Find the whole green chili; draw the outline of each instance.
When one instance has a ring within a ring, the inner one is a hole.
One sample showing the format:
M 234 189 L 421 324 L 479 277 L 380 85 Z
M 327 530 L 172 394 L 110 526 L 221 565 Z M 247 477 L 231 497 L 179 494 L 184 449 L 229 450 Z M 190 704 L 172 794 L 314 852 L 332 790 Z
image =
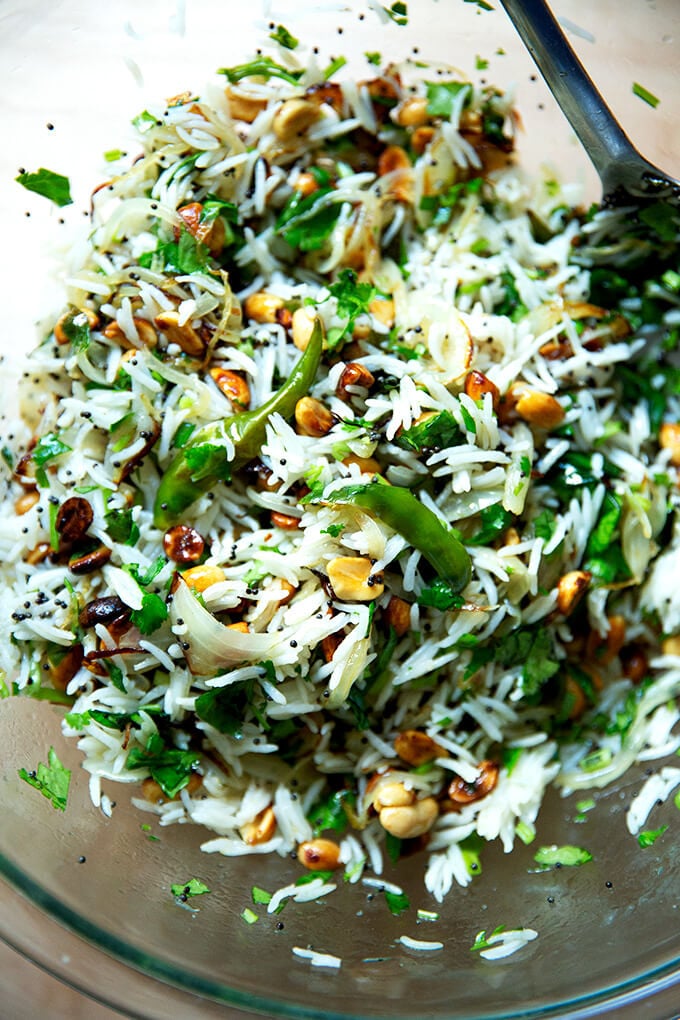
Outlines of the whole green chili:
M 329 506 L 341 505 L 355 506 L 367 511 L 378 518 L 402 536 L 425 557 L 441 578 L 449 584 L 454 592 L 460 592 L 469 581 L 471 573 L 471 563 L 469 555 L 462 544 L 431 510 L 422 503 L 406 488 L 391 485 L 376 478 L 370 483 L 350 485 L 333 492 L 321 501 Z
M 154 522 L 157 527 L 164 529 L 176 522 L 186 509 L 219 480 L 230 480 L 232 471 L 237 470 L 259 455 L 265 437 L 268 420 L 273 413 L 278 413 L 287 419 L 292 417 L 298 400 L 308 392 L 315 379 L 321 357 L 323 338 L 320 322 L 317 318 L 308 344 L 283 386 L 264 404 L 253 410 L 236 414 L 229 418 L 211 423 L 195 431 L 164 473 L 157 492 L 154 507 Z M 224 439 L 232 440 L 235 452 L 233 458 L 229 461 Z

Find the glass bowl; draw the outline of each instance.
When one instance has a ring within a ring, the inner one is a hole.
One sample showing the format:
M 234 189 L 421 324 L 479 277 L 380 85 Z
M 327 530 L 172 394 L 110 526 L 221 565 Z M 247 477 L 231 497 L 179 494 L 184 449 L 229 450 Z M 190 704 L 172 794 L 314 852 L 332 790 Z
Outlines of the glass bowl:
M 680 943 L 675 848 L 670 837 L 643 851 L 625 832 L 623 814 L 641 771 L 599 794 L 597 809 L 580 822 L 574 799 L 548 796 L 538 820 L 540 843 L 578 844 L 586 839 L 595 859 L 588 867 L 535 872 L 531 849 L 521 845 L 507 857 L 494 844 L 487 849 L 483 872 L 469 887 L 450 892 L 436 925 L 416 924 L 415 911 L 397 918 L 364 886 L 349 886 L 323 903 L 288 904 L 284 913 L 248 926 L 241 917 L 254 885 L 272 890 L 296 879 L 300 866 L 277 858 L 218 859 L 200 852 L 201 832 L 190 826 L 161 829 L 135 810 L 124 787 L 107 788 L 117 802 L 109 820 L 91 806 L 76 747 L 60 737 L 60 710 L 25 698 L 0 701 L 0 871 L 6 880 L 0 926 L 4 940 L 66 982 L 134 1017 L 236 1017 L 244 1012 L 276 1017 L 504 1018 L 562 1016 L 583 1017 L 614 1008 L 620 1016 L 669 1017 L 680 998 Z M 202 86 L 218 67 L 244 59 L 267 35 L 269 21 L 281 22 L 329 57 L 343 54 L 363 74 L 363 51 L 379 49 L 385 58 L 448 61 L 474 79 L 515 87 L 524 127 L 518 146 L 529 169 L 545 162 L 583 184 L 585 199 L 598 198 L 595 174 L 501 11 L 473 2 L 408 1 L 408 27 L 382 23 L 369 3 L 296 3 L 287 11 L 270 4 L 254 13 L 232 0 L 98 4 L 66 0 L 55 6 L 43 0 L 5 0 L 0 10 L 2 59 L 6 85 L 0 200 L 3 228 L 2 265 L 6 302 L 2 335 L 4 409 L 11 405 L 17 351 L 33 345 L 36 320 L 59 307 L 59 290 L 49 283 L 57 247 L 75 231 L 103 170 L 102 152 L 130 140 L 129 120 L 151 99 Z M 680 74 L 680 10 L 674 0 L 626 4 L 572 0 L 554 4 L 584 61 L 634 142 L 655 162 L 680 177 L 680 138 L 673 121 Z M 74 773 L 68 808 L 63 815 L 20 780 L 16 769 L 43 760 L 50 745 Z M 12 181 L 19 167 L 47 166 L 70 175 L 75 204 L 62 212 L 20 190 Z M 478 931 L 500 925 L 534 927 L 540 936 L 515 956 L 492 964 L 469 951 Z M 415 907 L 431 910 L 436 906 L 424 890 L 420 864 L 411 857 L 388 869 L 385 878 L 402 886 Z M 169 886 L 196 876 L 213 891 L 183 908 L 176 903 Z M 340 970 L 315 969 L 290 954 L 294 945 L 341 956 Z M 401 935 L 442 939 L 444 950 L 431 954 L 409 950 L 397 941 Z M 655 110 L 632 93 L 634 80 L 661 99 Z M 677 811 L 670 802 L 654 817 L 677 831 Z

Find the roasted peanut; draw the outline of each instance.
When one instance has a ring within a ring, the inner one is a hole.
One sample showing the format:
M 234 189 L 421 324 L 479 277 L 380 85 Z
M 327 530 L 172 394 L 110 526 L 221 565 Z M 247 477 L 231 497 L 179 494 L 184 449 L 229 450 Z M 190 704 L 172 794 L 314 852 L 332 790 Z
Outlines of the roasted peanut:
M 663 640 L 661 645 L 662 653 L 666 655 L 680 656 L 680 635 L 673 635 Z
M 312 871 L 322 871 L 333 870 L 339 866 L 340 862 L 339 857 L 340 849 L 338 845 L 330 839 L 317 838 L 301 843 L 298 848 L 297 855 L 298 860 L 303 866 Z
M 565 411 L 559 402 L 549 394 L 538 391 L 525 391 L 518 396 L 515 406 L 516 413 L 527 422 L 543 429 L 550 430 L 560 425 L 564 419 Z
M 411 609 L 409 603 L 397 596 L 392 596 L 387 606 L 383 612 L 383 620 L 387 626 L 393 628 L 397 636 L 400 637 L 407 633 L 410 629 L 411 623 Z
M 94 516 L 91 504 L 85 499 L 81 497 L 71 497 L 59 506 L 56 514 L 55 527 L 62 541 L 67 544 L 76 542 L 83 538 L 92 523 Z
M 439 812 L 438 804 L 434 797 L 425 797 L 409 806 L 385 807 L 379 813 L 380 824 L 392 835 L 400 839 L 412 839 L 422 835 L 429 831 L 436 820 Z
M 362 387 L 368 390 L 374 384 L 375 379 L 371 372 L 362 364 L 355 362 L 348 362 L 343 370 L 339 378 L 336 388 L 336 393 L 341 399 L 346 400 L 351 396 L 348 387 L 353 386 Z
M 473 400 L 477 401 L 483 398 L 484 394 L 489 393 L 491 394 L 493 409 L 497 409 L 500 399 L 500 392 L 497 386 L 486 376 L 482 373 L 476 370 L 472 370 L 465 378 L 464 389 L 465 393 Z
M 457 805 L 464 805 L 481 799 L 489 794 L 496 787 L 499 771 L 499 766 L 497 762 L 489 760 L 484 760 L 478 764 L 478 775 L 472 782 L 468 782 L 459 777 L 455 778 L 449 785 L 448 794 L 450 800 Z
M 205 564 L 192 567 L 184 571 L 181 576 L 188 585 L 195 590 L 201 592 L 213 585 L 224 581 L 226 576 L 222 568 L 216 565 Z
M 133 352 L 141 348 L 153 348 L 157 345 L 158 339 L 156 331 L 152 323 L 139 317 L 132 317 L 139 339 L 138 343 L 134 343 L 129 339 L 116 319 L 107 324 L 103 331 L 103 335 L 128 350 Z
M 229 106 L 229 112 L 232 118 L 236 120 L 240 120 L 248 123 L 252 123 L 261 111 L 266 108 L 267 102 L 265 98 L 251 95 L 234 89 L 227 85 L 225 92 Z
M 680 466 L 680 424 L 666 422 L 661 425 L 659 432 L 659 443 L 662 448 L 670 451 L 670 461 L 675 467 Z
M 227 397 L 237 410 L 248 409 L 251 397 L 249 385 L 240 373 L 233 371 L 213 366 L 210 370 L 210 375 L 222 393 Z
M 390 329 L 394 326 L 395 318 L 395 310 L 394 301 L 390 298 L 374 298 L 369 303 L 368 310 L 377 320 Z
M 362 473 L 377 474 L 381 473 L 382 469 L 378 461 L 371 457 L 361 457 L 353 453 L 342 459 L 342 463 L 346 466 L 356 465 Z
M 623 675 L 630 680 L 634 684 L 640 683 L 646 675 L 648 670 L 648 660 L 646 655 L 641 648 L 635 645 L 631 645 L 621 651 L 620 655 L 623 671 Z
M 258 845 L 267 842 L 274 834 L 276 827 L 276 818 L 272 807 L 269 806 L 262 811 L 251 821 L 242 826 L 240 830 L 241 836 L 244 842 L 249 845 Z
M 226 234 L 224 223 L 219 215 L 211 219 L 203 220 L 203 205 L 198 202 L 193 202 L 178 209 L 178 214 L 182 219 L 189 233 L 199 241 L 207 246 L 213 256 L 219 255 L 224 247 Z M 174 232 L 175 240 L 178 241 L 181 235 L 181 228 L 175 228 Z
M 325 661 L 330 662 L 343 639 L 343 635 L 336 632 L 324 637 L 321 642 L 321 646 Z
M 249 624 L 245 621 L 237 621 L 227 625 L 227 628 L 241 633 L 249 633 Z
M 560 613 L 567 616 L 573 612 L 588 588 L 592 577 L 591 572 L 580 570 L 574 570 L 565 574 L 559 579 L 557 587 L 557 607 Z
M 302 351 L 306 350 L 312 334 L 316 317 L 316 313 L 314 309 L 306 306 L 302 306 L 293 312 L 291 329 L 293 342 L 298 349 Z
M 446 756 L 447 752 L 429 736 L 421 731 L 409 729 L 398 734 L 394 741 L 394 748 L 400 758 L 412 766 L 419 766 L 438 757 Z
M 333 416 L 330 410 L 320 400 L 306 396 L 297 401 L 294 414 L 298 433 L 308 436 L 320 437 L 328 433 L 333 425 Z
M 432 126 L 426 125 L 421 127 L 417 127 L 413 132 L 411 139 L 411 148 L 416 155 L 421 155 L 425 150 L 434 137 L 435 131 Z
M 319 186 L 315 178 L 311 173 L 304 171 L 299 174 L 292 186 L 295 191 L 305 197 L 317 191 Z
M 178 311 L 168 310 L 161 313 L 155 317 L 154 322 L 165 335 L 170 343 L 175 343 L 188 355 L 194 357 L 201 357 L 205 349 L 205 343 L 196 331 L 188 321 L 180 325 Z
M 57 651 L 47 652 L 42 664 L 46 674 L 55 690 L 65 691 L 68 684 L 78 671 L 82 665 L 84 654 L 82 645 L 76 644 L 65 649 L 61 648 Z
M 541 356 L 550 361 L 555 360 L 565 360 L 573 355 L 573 348 L 569 340 L 556 338 L 542 345 L 539 349 Z
M 609 627 L 606 636 L 593 629 L 588 634 L 583 652 L 583 656 L 586 661 L 593 661 L 603 665 L 609 664 L 619 653 L 625 642 L 626 630 L 625 619 L 619 615 L 608 616 Z
M 247 296 L 244 301 L 243 310 L 246 318 L 259 323 L 277 323 L 277 313 L 286 305 L 282 298 L 264 291 L 257 291 Z
M 296 142 L 319 117 L 320 113 L 318 104 L 300 98 L 291 98 L 283 102 L 274 115 L 272 126 L 277 139 L 283 143 Z
M 339 84 L 332 82 L 320 82 L 309 85 L 305 91 L 305 98 L 317 103 L 331 106 L 340 115 L 343 111 L 343 106 L 344 102 L 342 90 Z
M 270 516 L 271 523 L 273 527 L 277 527 L 283 530 L 288 530 L 290 531 L 299 529 L 300 525 L 300 518 L 292 515 L 288 515 L 278 511 L 271 511 Z
M 375 782 L 375 788 L 371 795 L 371 803 L 376 812 L 380 812 L 383 808 L 409 806 L 416 802 L 416 794 L 414 790 L 406 788 L 403 782 L 392 780 L 380 782 L 382 777 L 378 775 Z M 369 782 L 366 793 L 371 793 L 371 783 Z
M 87 324 L 90 329 L 96 329 L 99 324 L 99 319 L 97 315 L 89 309 L 85 308 L 64 313 L 57 322 L 54 328 L 54 337 L 58 344 L 63 345 L 70 343 L 71 337 L 68 335 L 70 331 L 69 325 L 76 327 Z
M 40 543 L 26 555 L 25 560 L 29 565 L 36 565 L 44 561 L 51 551 L 50 543 L 45 542 Z
M 35 490 L 30 490 L 25 492 L 17 498 L 14 504 L 15 513 L 19 516 L 26 514 L 40 499 L 39 493 Z
M 371 561 L 363 557 L 342 556 L 335 558 L 328 563 L 327 568 L 328 576 L 335 595 L 340 601 L 372 601 L 382 595 L 384 587 L 382 574 L 374 574 Z
M 428 101 L 426 97 L 411 97 L 404 100 L 396 109 L 393 114 L 393 118 L 397 124 L 403 127 L 419 127 L 426 124 L 429 118 L 427 110 Z
M 569 720 L 573 721 L 579 719 L 585 710 L 587 703 L 585 694 L 581 686 L 572 675 L 568 674 L 566 678 L 565 683 L 565 705 L 568 709 L 567 716 Z
M 98 569 L 108 562 L 111 557 L 111 549 L 102 545 L 69 561 L 68 567 L 71 572 L 78 575 L 90 573 Z
M 201 558 L 203 554 L 205 546 L 204 540 L 197 530 L 187 525 L 176 525 L 167 531 L 163 538 L 163 548 L 167 557 L 177 563 L 191 563 Z

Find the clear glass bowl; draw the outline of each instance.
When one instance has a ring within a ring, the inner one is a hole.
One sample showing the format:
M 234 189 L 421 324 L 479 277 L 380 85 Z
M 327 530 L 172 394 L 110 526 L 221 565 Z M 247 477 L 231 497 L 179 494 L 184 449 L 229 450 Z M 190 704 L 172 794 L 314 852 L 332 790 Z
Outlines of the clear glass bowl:
M 680 939 L 677 920 L 678 888 L 671 837 L 642 852 L 625 830 L 623 817 L 634 775 L 599 795 L 597 809 L 577 823 L 574 801 L 549 796 L 539 818 L 540 843 L 587 843 L 595 859 L 587 867 L 535 873 L 530 848 L 519 847 L 508 857 L 493 845 L 484 856 L 484 873 L 467 888 L 451 891 L 436 926 L 415 922 L 415 909 L 397 919 L 364 887 L 347 887 L 324 903 L 288 904 L 284 913 L 247 926 L 241 918 L 253 884 L 272 890 L 294 879 L 300 870 L 292 861 L 218 858 L 200 853 L 201 832 L 191 826 L 145 831 L 124 787 L 108 787 L 117 804 L 110 820 L 91 807 L 76 748 L 60 738 L 59 709 L 16 697 L 0 703 L 0 871 L 8 882 L 1 898 L 0 933 L 10 944 L 72 985 L 134 1017 L 241 1015 L 241 1010 L 279 1017 L 495 1018 L 591 1015 L 615 1007 L 619 1016 L 669 1017 L 680 998 Z M 47 285 L 54 259 L 51 250 L 74 231 L 103 172 L 102 152 L 128 143 L 130 118 L 151 99 L 202 86 L 220 65 L 239 62 L 266 36 L 268 21 L 281 22 L 330 57 L 343 53 L 364 74 L 363 51 L 379 49 L 385 58 L 447 60 L 471 76 L 515 88 L 524 126 L 519 146 L 527 165 L 555 164 L 564 176 L 582 180 L 586 198 L 598 197 L 594 174 L 504 15 L 471 2 L 409 1 L 409 26 L 382 25 L 367 4 L 305 3 L 255 14 L 232 0 L 98 4 L 65 0 L 56 6 L 43 0 L 3 0 L 0 51 L 5 72 L 5 143 L 0 154 L 3 280 L 7 301 L 2 336 L 4 406 L 11 405 L 16 351 L 35 342 L 34 320 L 59 305 L 58 290 Z M 680 10 L 675 0 L 629 3 L 555 2 L 581 55 L 631 137 L 651 159 L 680 177 L 680 134 L 673 123 L 680 76 Z M 60 814 L 17 777 L 17 769 L 44 760 L 50 744 L 74 772 L 68 810 Z M 12 181 L 19 166 L 46 166 L 70 175 L 76 204 L 61 212 L 19 189 Z M 469 951 L 477 931 L 502 925 L 535 927 L 540 936 L 517 956 L 491 964 Z M 434 908 L 423 888 L 421 863 L 412 857 L 384 875 L 407 890 L 414 907 Z M 213 892 L 195 902 L 198 912 L 179 908 L 170 892 L 170 883 L 201 878 Z M 343 957 L 340 971 L 313 969 L 290 954 L 293 946 L 311 947 Z M 401 934 L 443 940 L 444 950 L 431 954 L 410 952 L 396 941 Z M 632 94 L 636 80 L 662 100 L 654 110 Z M 677 829 L 677 812 L 672 803 L 659 810 L 657 823 Z M 477 57 L 488 60 L 488 70 L 476 70 Z

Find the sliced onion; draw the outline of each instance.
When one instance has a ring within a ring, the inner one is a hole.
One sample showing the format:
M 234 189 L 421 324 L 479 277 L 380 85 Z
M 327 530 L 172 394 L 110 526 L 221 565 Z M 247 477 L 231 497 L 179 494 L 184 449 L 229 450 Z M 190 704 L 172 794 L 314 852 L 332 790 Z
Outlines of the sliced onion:
M 186 627 L 188 648 L 184 649 L 185 658 L 192 674 L 210 677 L 221 670 L 247 662 L 258 662 L 272 658 L 273 651 L 279 642 L 280 635 L 267 633 L 246 633 L 224 626 L 195 598 L 186 582 L 180 579 L 173 595 L 169 613 L 173 626 L 180 618 Z
M 336 651 L 336 656 L 341 658 L 344 650 L 343 644 L 354 642 L 345 659 L 332 673 L 329 683 L 330 696 L 326 702 L 327 707 L 331 709 L 337 708 L 345 702 L 354 683 L 363 672 L 367 659 L 370 642 L 368 638 L 363 638 L 356 641 L 353 630 L 343 641 Z

